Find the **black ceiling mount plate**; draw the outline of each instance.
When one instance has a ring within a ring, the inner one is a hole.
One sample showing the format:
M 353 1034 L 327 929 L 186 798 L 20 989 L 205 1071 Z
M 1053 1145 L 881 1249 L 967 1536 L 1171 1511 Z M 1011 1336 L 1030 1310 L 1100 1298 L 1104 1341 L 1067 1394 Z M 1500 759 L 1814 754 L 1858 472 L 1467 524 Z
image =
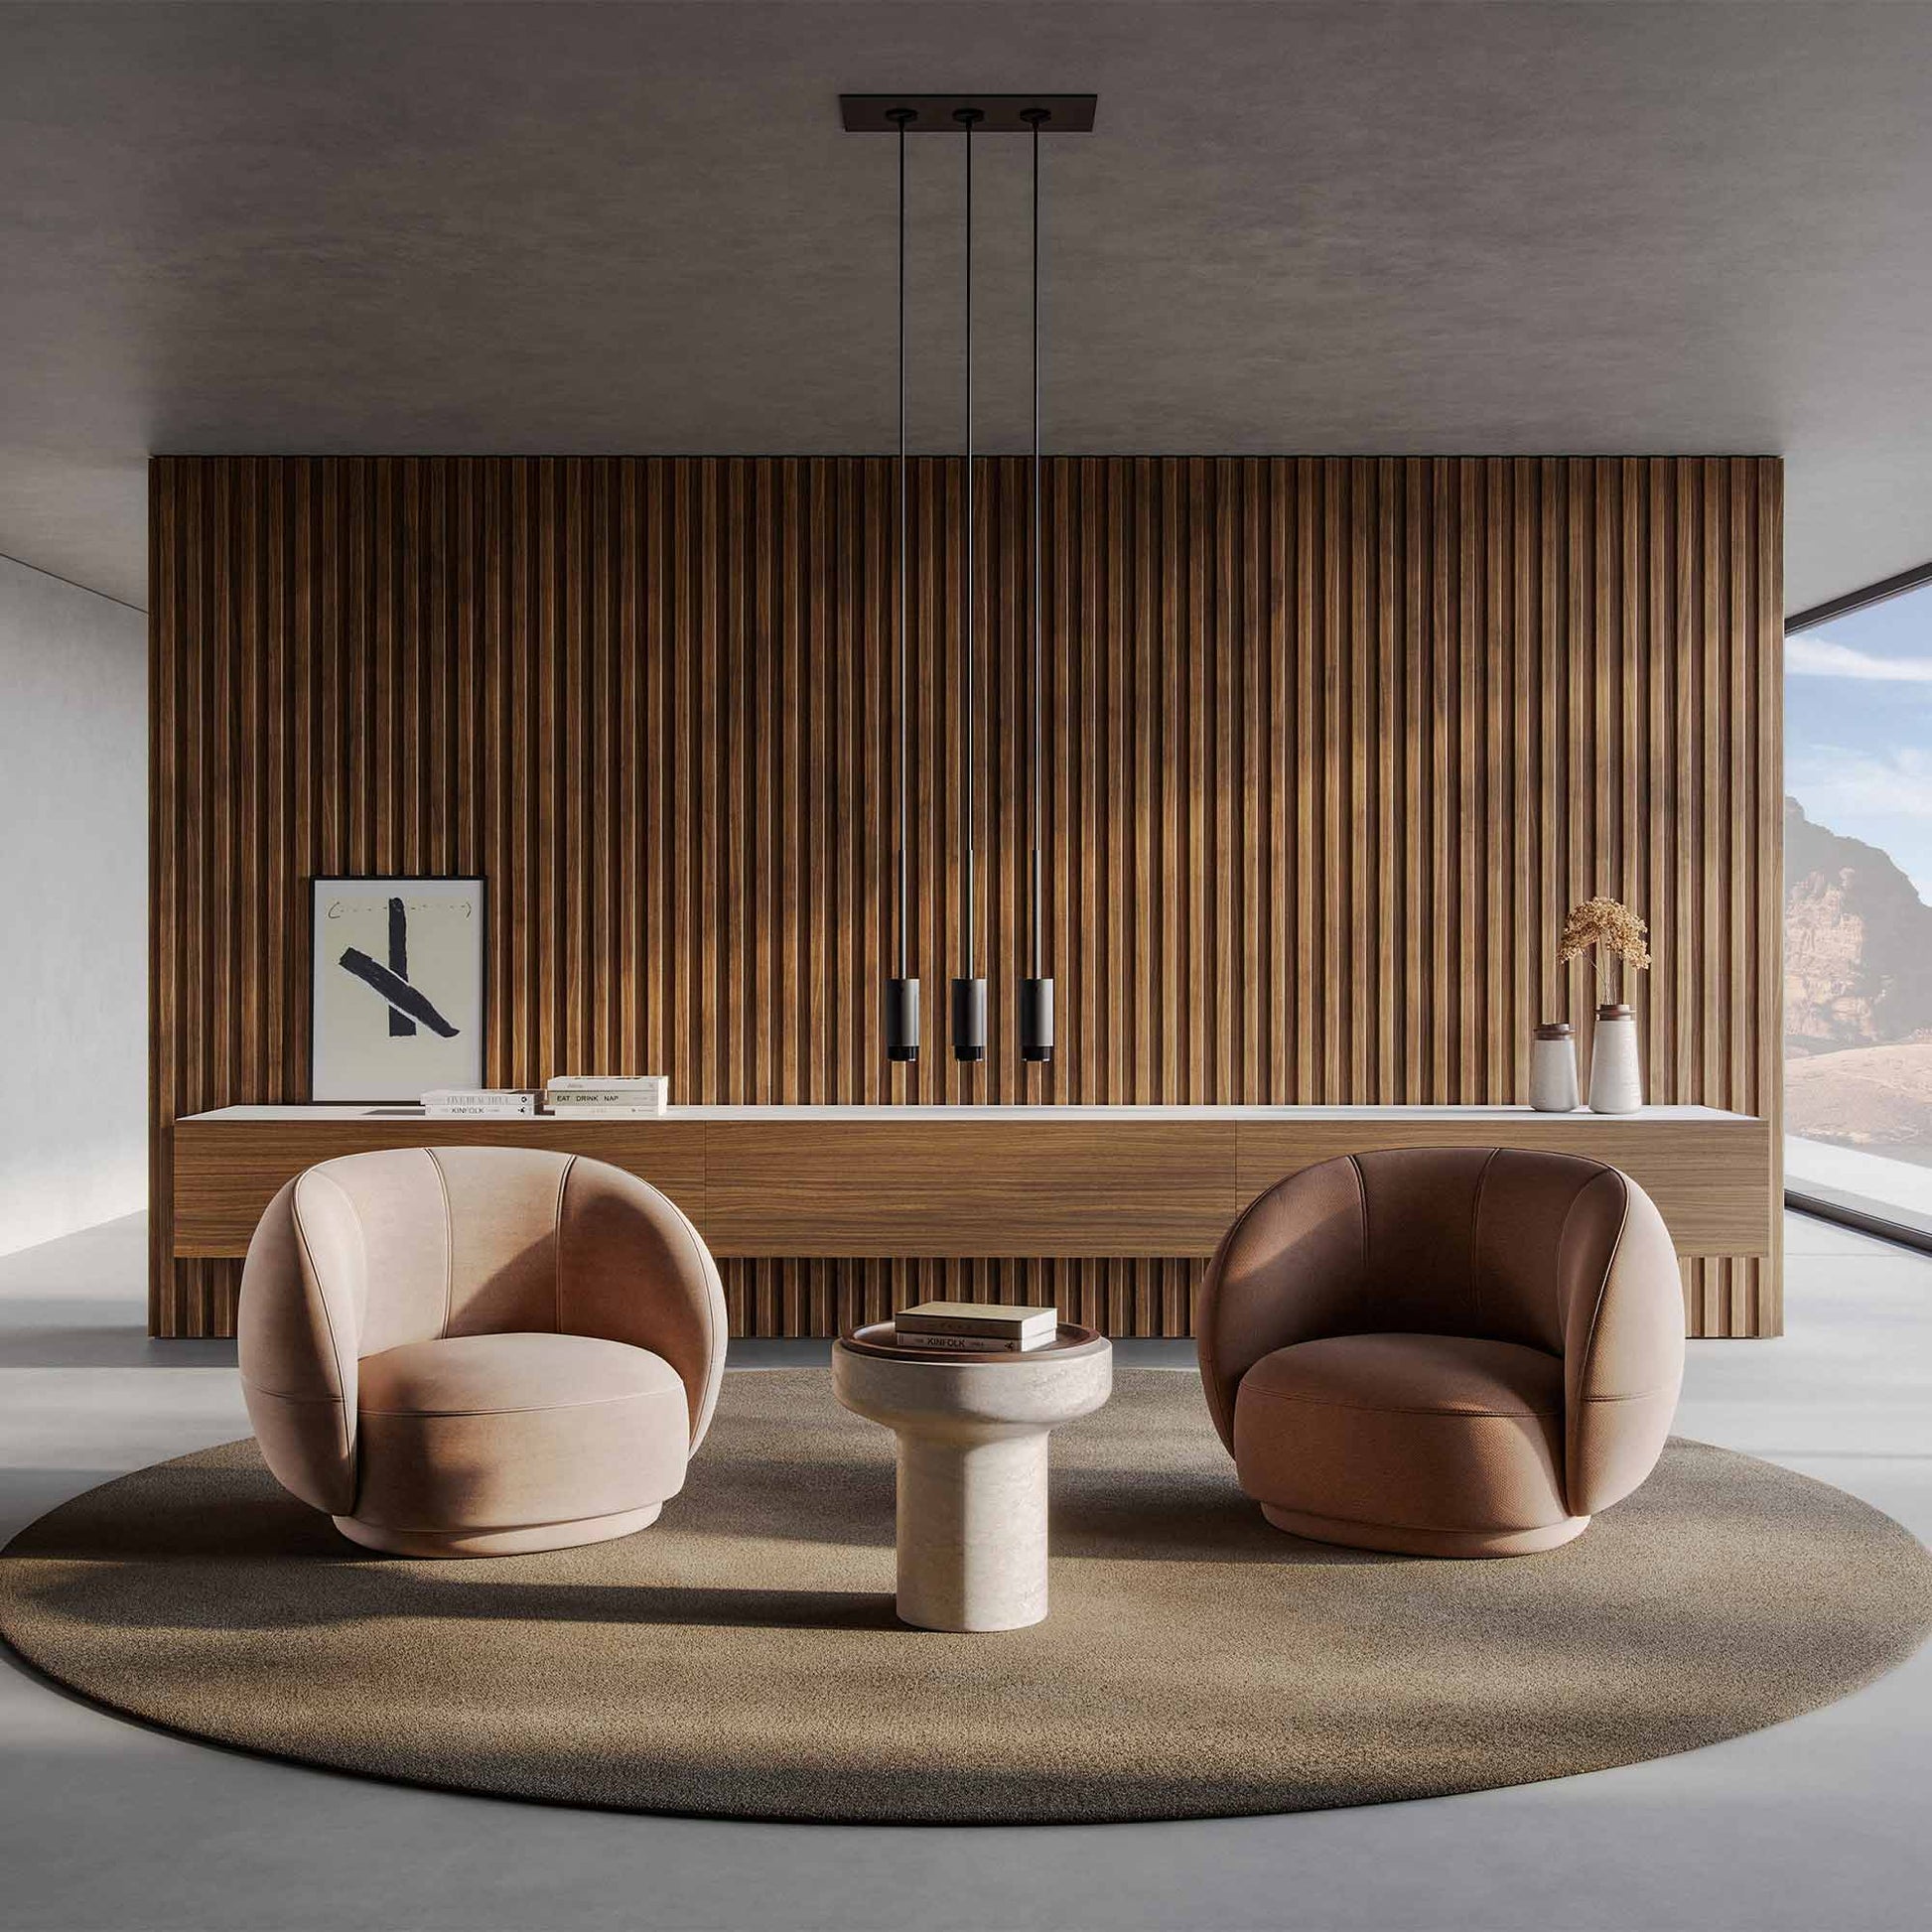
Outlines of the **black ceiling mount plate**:
M 847 132 L 896 132 L 899 123 L 891 117 L 895 109 L 911 109 L 915 117 L 905 123 L 908 132 L 964 133 L 964 124 L 955 117 L 958 109 L 976 109 L 984 117 L 975 124 L 975 133 L 1031 133 L 1033 123 L 1023 117 L 1029 109 L 1045 109 L 1048 117 L 1039 123 L 1041 133 L 1086 133 L 1093 129 L 1097 99 L 1096 94 L 865 94 L 847 93 L 840 96 L 843 125 Z

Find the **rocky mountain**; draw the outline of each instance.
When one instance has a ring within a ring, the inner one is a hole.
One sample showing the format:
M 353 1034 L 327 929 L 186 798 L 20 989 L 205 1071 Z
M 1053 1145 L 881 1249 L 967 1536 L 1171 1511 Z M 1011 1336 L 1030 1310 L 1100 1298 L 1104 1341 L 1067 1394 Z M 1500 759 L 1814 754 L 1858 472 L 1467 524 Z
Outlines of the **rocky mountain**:
M 1785 879 L 1784 1026 L 1787 1058 L 1932 1037 L 1932 914 L 1900 868 L 1882 850 L 1809 821 L 1795 799 L 1784 799 Z

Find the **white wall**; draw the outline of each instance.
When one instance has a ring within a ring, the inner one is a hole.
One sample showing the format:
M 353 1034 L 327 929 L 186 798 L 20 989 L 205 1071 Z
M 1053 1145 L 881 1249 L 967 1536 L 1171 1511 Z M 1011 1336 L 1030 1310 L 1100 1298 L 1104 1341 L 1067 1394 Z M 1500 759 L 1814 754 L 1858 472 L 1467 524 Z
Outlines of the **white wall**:
M 146 620 L 142 612 L 0 558 L 0 1255 L 145 1206 L 147 855 Z

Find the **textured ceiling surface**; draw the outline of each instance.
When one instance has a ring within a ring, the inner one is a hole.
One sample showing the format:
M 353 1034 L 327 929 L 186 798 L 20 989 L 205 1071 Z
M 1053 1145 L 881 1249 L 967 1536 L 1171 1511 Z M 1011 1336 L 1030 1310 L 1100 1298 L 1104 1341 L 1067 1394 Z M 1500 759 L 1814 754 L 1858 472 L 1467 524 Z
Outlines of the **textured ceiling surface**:
M 1046 143 L 1047 443 L 1085 452 L 1778 452 L 1789 458 L 1788 602 L 1800 607 L 1932 557 L 1932 8 L 1877 4 L 1191 4 L 588 5 L 4 5 L 0 27 L 0 551 L 135 603 L 145 603 L 144 459 L 149 452 L 878 452 L 893 442 L 893 139 L 840 132 L 840 89 L 1097 89 L 1097 131 Z M 910 143 L 914 445 L 959 446 L 960 141 Z M 981 446 L 1016 449 L 1027 435 L 1026 141 L 980 143 Z

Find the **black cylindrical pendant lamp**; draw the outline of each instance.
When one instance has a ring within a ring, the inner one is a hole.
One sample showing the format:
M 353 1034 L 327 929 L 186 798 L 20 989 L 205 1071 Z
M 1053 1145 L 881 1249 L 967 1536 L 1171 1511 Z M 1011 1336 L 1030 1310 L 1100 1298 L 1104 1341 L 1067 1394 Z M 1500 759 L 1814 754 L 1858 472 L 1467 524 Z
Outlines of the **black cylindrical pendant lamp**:
M 958 977 L 951 982 L 951 1021 L 955 1057 L 963 1061 L 982 1061 L 985 1057 L 987 1034 L 987 981 L 982 977 Z
M 1050 1062 L 1054 1048 L 1054 983 L 1043 975 L 1041 812 L 1042 786 L 1042 655 L 1040 361 L 1039 296 L 1040 271 L 1039 132 L 1051 112 L 1037 106 L 1022 111 L 1032 130 L 1032 268 L 1033 424 L 1031 616 L 1032 620 L 1031 730 L 1031 846 L 1029 876 L 1030 975 L 1022 982 L 1018 1017 L 1022 1056 L 1026 1062 Z
M 973 130 L 985 116 L 979 108 L 962 107 L 953 115 L 965 129 L 965 362 L 964 556 L 962 622 L 962 789 L 960 877 L 963 972 L 951 982 L 951 1042 L 956 1060 L 969 1062 L 986 1058 L 986 981 L 976 973 L 975 772 L 976 629 L 974 563 L 973 345 Z
M 915 109 L 896 107 L 887 116 L 897 127 L 897 817 L 896 859 L 896 971 L 886 989 L 885 1029 L 888 1059 L 897 1062 L 917 1061 L 920 1045 L 920 981 L 908 973 L 908 889 L 907 870 L 908 755 L 907 708 L 908 597 L 906 382 L 906 206 L 905 137 L 907 124 L 916 118 Z

